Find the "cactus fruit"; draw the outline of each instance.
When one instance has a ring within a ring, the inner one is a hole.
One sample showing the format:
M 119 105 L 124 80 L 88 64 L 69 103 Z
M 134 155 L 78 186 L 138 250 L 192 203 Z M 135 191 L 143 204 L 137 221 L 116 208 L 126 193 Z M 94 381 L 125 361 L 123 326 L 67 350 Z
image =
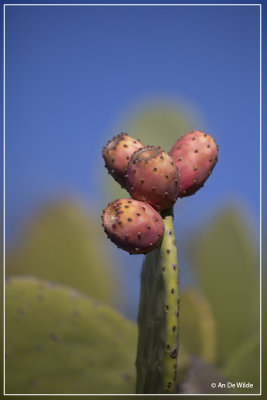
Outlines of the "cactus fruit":
M 104 210 L 102 216 L 102 224 L 108 237 L 120 248 L 132 254 L 145 254 L 152 250 L 159 245 L 162 239 L 164 231 L 164 226 L 162 218 L 156 210 L 148 204 L 136 200 L 128 199 L 122 199 L 111 202 Z
M 180 185 L 179 197 L 185 197 L 193 194 L 200 188 L 201 188 L 211 173 L 218 159 L 218 147 L 213 137 L 200 131 L 193 130 L 183 136 L 177 141 L 175 143 L 169 153 L 178 168 L 179 174 L 179 187 Z
M 127 187 L 129 192 L 134 199 L 146 202 L 152 206 L 158 211 L 165 210 L 173 206 L 177 199 L 179 191 L 178 170 L 172 158 L 159 147 L 155 146 L 148 146 L 133 153 L 127 169 Z
M 121 133 L 114 137 L 107 144 L 102 150 L 102 154 L 105 161 L 105 166 L 108 171 L 119 184 L 124 188 L 126 188 L 126 177 L 125 177 L 129 160 L 130 160 L 132 154 L 140 148 L 144 148 L 144 144 L 125 133 Z

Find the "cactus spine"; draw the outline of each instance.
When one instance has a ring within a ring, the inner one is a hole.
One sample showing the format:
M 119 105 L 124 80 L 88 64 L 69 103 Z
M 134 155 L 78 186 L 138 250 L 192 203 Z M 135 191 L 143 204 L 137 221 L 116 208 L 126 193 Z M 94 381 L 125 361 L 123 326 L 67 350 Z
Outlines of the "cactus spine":
M 141 279 L 141 290 L 138 319 L 138 326 L 139 334 L 136 364 L 137 372 L 137 376 L 136 393 L 177 393 L 177 360 L 179 345 L 179 273 L 176 244 L 173 223 L 173 214 L 172 209 L 162 213 L 165 229 L 162 242 L 160 247 L 147 254 L 142 268 Z

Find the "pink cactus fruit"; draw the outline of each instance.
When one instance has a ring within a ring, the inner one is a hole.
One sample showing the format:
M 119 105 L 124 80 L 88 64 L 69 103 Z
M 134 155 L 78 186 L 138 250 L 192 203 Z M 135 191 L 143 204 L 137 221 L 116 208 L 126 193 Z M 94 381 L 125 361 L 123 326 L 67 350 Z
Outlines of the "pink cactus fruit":
M 169 153 L 172 157 L 179 171 L 179 182 L 180 188 L 179 197 L 185 197 L 194 194 L 198 189 L 202 187 L 214 168 L 218 159 L 218 147 L 213 137 L 198 130 L 192 130 L 176 141 Z
M 135 152 L 130 159 L 127 171 L 128 178 L 127 185 L 129 192 L 133 198 L 148 203 L 158 211 L 161 211 L 169 208 L 174 205 L 179 193 L 179 187 L 178 170 L 172 158 L 159 147 L 153 146 L 148 146 Z
M 164 226 L 162 218 L 158 212 L 148 204 L 131 199 L 121 199 L 111 202 L 104 210 L 102 216 L 102 224 L 107 235 L 116 246 L 132 254 L 145 254 L 149 252 L 159 245 L 162 239 L 164 231 Z
M 102 150 L 102 154 L 105 161 L 105 166 L 108 171 L 119 184 L 124 188 L 126 188 L 126 179 L 125 177 L 127 169 L 128 163 L 132 154 L 137 150 L 141 148 L 144 148 L 144 144 L 138 140 L 133 138 L 126 133 L 121 133 L 114 137 L 107 144 Z

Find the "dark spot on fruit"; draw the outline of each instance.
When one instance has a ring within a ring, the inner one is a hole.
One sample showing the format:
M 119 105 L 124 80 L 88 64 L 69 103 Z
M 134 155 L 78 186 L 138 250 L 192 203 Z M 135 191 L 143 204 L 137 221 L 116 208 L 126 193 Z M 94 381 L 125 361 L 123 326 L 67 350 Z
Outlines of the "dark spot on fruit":
M 157 171 L 157 168 L 155 166 L 154 171 Z
M 180 149 L 181 147 L 182 146 L 177 146 L 177 149 Z
M 168 197 L 168 192 L 165 192 L 164 195 L 164 197 Z
M 174 164 L 173 160 L 171 163 L 172 167 Z
M 210 145 L 208 143 L 207 148 L 210 148 Z
M 195 136 L 194 138 L 193 136 L 192 140 L 196 140 Z
M 168 175 L 167 173 L 165 176 L 165 177 L 167 180 L 169 176 Z
M 212 162 L 212 157 L 211 158 L 210 156 L 209 161 Z
M 128 218 L 128 221 L 132 221 L 132 218 Z
M 127 205 L 125 205 L 125 208 L 129 208 L 129 206 Z
M 155 191 L 156 190 L 156 186 L 152 186 L 152 191 Z
M 150 229 L 150 225 L 147 225 L 147 228 Z
M 195 166 L 194 169 L 196 172 L 198 170 L 198 166 Z
M 208 136 L 206 135 L 208 134 L 204 134 L 204 137 Z
M 144 179 L 142 179 L 140 181 L 142 185 L 144 183 Z
M 111 160 L 111 163 L 114 163 L 115 159 L 113 157 Z
M 126 148 L 129 146 L 126 144 L 122 145 Z
M 161 237 L 161 235 L 162 234 L 158 233 L 158 237 Z
M 128 203 L 131 204 L 133 202 L 130 200 L 128 200 Z
M 112 224 L 112 228 L 115 229 L 116 228 L 116 224 Z
M 137 235 L 140 240 L 141 237 L 141 232 L 137 232 L 139 233 Z
M 182 161 L 183 159 L 184 158 L 180 157 L 179 156 L 178 161 Z
M 134 169 L 133 171 L 134 175 L 136 173 L 136 169 Z
M 145 207 L 143 207 L 141 208 L 145 211 L 146 210 Z
M 198 153 L 198 149 L 195 149 L 194 152 L 197 153 Z
M 140 216 L 140 213 L 136 213 L 137 216 Z
M 164 160 L 164 158 L 161 154 L 160 158 L 163 160 Z
M 137 142 L 136 143 L 135 139 L 133 143 L 136 144 Z
M 129 156 L 128 157 L 127 155 L 126 160 L 129 160 Z

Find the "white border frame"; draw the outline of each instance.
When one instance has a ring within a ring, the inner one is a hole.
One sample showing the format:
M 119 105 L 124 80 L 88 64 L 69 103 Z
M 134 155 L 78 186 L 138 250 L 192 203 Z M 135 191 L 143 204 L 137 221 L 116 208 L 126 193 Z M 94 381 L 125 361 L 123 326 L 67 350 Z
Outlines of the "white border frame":
M 5 7 L 24 6 L 99 6 L 155 6 L 197 6 L 201 7 L 206 6 L 252 6 L 260 8 L 260 91 L 260 174 L 260 311 L 260 393 L 246 393 L 242 394 L 238 393 L 227 393 L 187 394 L 165 394 L 165 396 L 262 396 L 262 3 L 248 4 L 199 4 L 195 3 L 185 4 L 131 4 L 79 4 L 13 4 L 4 4 L 3 5 L 3 312 L 3 394 L 5 396 L 163 396 L 162 394 L 89 394 L 24 394 L 17 394 L 5 393 L 5 70 Z

